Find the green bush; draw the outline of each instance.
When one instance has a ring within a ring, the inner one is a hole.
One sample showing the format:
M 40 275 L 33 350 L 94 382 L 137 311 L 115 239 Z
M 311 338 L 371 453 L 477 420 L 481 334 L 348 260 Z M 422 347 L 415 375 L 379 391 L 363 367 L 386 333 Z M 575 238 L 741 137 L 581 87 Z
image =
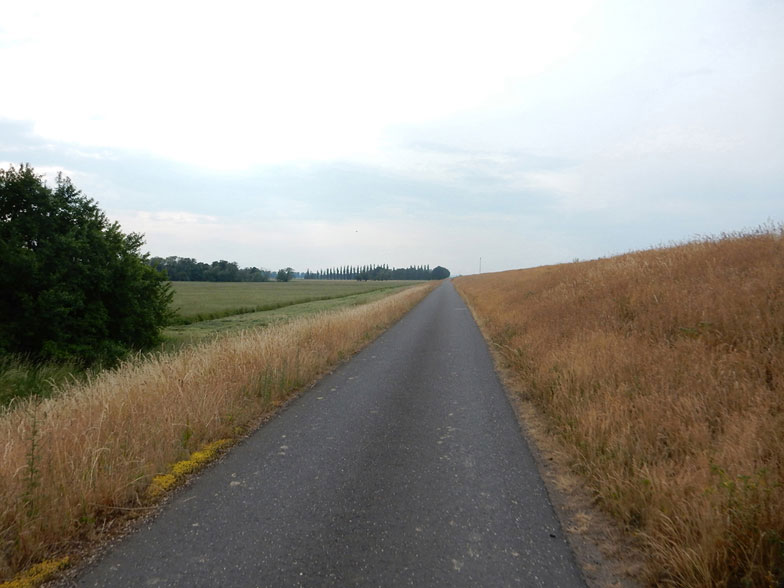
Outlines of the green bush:
M 77 362 L 84 365 L 113 361 L 130 350 L 147 348 L 159 342 L 161 329 L 171 317 L 169 306 L 172 294 L 164 274 L 150 267 L 139 252 L 144 239 L 137 233 L 124 234 L 117 223 L 110 223 L 93 201 L 83 196 L 68 179 L 59 174 L 54 190 L 28 164 L 16 169 L 0 170 L 0 343 L 0 353 L 21 353 L 34 359 Z
M 86 376 L 86 372 L 77 365 L 71 363 L 53 362 L 33 362 L 14 355 L 0 356 L 0 412 L 16 398 L 42 397 L 50 397 L 57 386 L 73 381 L 83 380 Z
M 450 272 L 448 269 L 441 266 L 437 266 L 437 267 L 433 269 L 431 275 L 431 279 L 436 280 L 440 280 L 449 278 Z

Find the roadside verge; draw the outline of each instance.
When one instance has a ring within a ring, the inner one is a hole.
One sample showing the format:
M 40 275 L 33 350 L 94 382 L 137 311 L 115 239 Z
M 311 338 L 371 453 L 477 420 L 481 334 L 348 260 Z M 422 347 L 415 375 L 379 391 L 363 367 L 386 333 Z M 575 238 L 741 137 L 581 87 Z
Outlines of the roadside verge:
M 0 416 L 0 578 L 6 578 L 36 563 L 68 555 L 76 545 L 94 544 L 113 530 L 119 520 L 144 510 L 165 492 L 148 491 L 156 476 L 171 475 L 176 464 L 192 460 L 197 450 L 219 440 L 239 438 L 260 419 L 363 347 L 406 313 L 437 285 L 430 283 L 410 288 L 364 306 L 311 316 L 259 330 L 240 332 L 170 354 L 146 357 L 100 374 L 86 383 L 64 387 L 52 399 L 20 403 Z

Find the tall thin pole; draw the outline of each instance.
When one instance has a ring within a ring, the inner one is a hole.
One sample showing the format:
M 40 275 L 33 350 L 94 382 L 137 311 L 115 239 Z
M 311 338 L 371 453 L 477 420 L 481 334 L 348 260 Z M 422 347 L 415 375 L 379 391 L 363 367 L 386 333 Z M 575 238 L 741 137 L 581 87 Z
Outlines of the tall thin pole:
M 482 258 L 480 255 L 479 262 L 479 274 L 483 273 L 482 272 Z

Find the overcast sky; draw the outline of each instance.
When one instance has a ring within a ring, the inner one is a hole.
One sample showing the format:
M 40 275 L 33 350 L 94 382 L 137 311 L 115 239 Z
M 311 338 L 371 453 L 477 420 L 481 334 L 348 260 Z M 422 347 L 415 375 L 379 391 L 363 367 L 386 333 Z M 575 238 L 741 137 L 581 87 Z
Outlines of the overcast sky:
M 59 169 L 127 231 L 143 232 L 150 254 L 228 260 L 273 269 L 290 265 L 300 271 L 347 264 L 442 265 L 459 274 L 493 271 L 592 258 L 784 220 L 784 2 L 780 0 L 413 1 L 137 2 L 27 1 L 3 3 L 0 24 L 0 165 L 28 162 L 49 177 Z

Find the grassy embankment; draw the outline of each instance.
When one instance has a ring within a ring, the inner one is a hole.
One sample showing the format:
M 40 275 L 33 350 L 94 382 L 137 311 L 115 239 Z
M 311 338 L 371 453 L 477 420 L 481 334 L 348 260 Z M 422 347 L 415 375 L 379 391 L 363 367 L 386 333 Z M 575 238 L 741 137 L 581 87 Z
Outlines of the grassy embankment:
M 646 582 L 690 586 L 775 586 L 784 579 L 784 229 L 729 236 L 587 262 L 460 278 L 455 281 L 506 365 L 515 375 L 514 389 L 537 405 L 599 503 L 634 533 L 649 558 Z
M 178 311 L 173 325 L 164 330 L 165 349 L 172 349 L 234 330 L 263 327 L 309 314 L 364 304 L 384 297 L 395 291 L 418 283 L 403 281 L 375 282 L 299 280 L 287 283 L 229 283 L 173 282 L 174 294 L 173 306 Z
M 173 325 L 164 330 L 164 343 L 161 349 L 167 352 L 232 331 L 261 327 L 324 311 L 359 305 L 383 298 L 397 290 L 418 283 L 406 281 L 371 282 L 299 280 L 287 283 L 268 282 L 256 283 L 172 282 L 174 293 L 173 307 L 178 310 Z M 14 356 L 0 357 L 0 408 L 9 404 L 13 399 L 33 396 L 48 397 L 57 387 L 75 379 L 84 379 L 93 375 L 94 370 L 86 372 L 76 364 L 36 363 Z
M 215 450 L 227 438 L 235 438 L 289 397 L 367 343 L 419 301 L 435 284 L 421 284 L 361 306 L 308 315 L 261 329 L 243 330 L 184 347 L 177 351 L 136 360 L 98 374 L 87 382 L 65 385 L 50 399 L 20 401 L 0 415 L 0 579 L 40 561 L 67 554 L 73 545 L 94 540 L 119 516 L 154 500 L 159 485 L 168 486 L 168 476 L 199 465 L 202 452 Z

